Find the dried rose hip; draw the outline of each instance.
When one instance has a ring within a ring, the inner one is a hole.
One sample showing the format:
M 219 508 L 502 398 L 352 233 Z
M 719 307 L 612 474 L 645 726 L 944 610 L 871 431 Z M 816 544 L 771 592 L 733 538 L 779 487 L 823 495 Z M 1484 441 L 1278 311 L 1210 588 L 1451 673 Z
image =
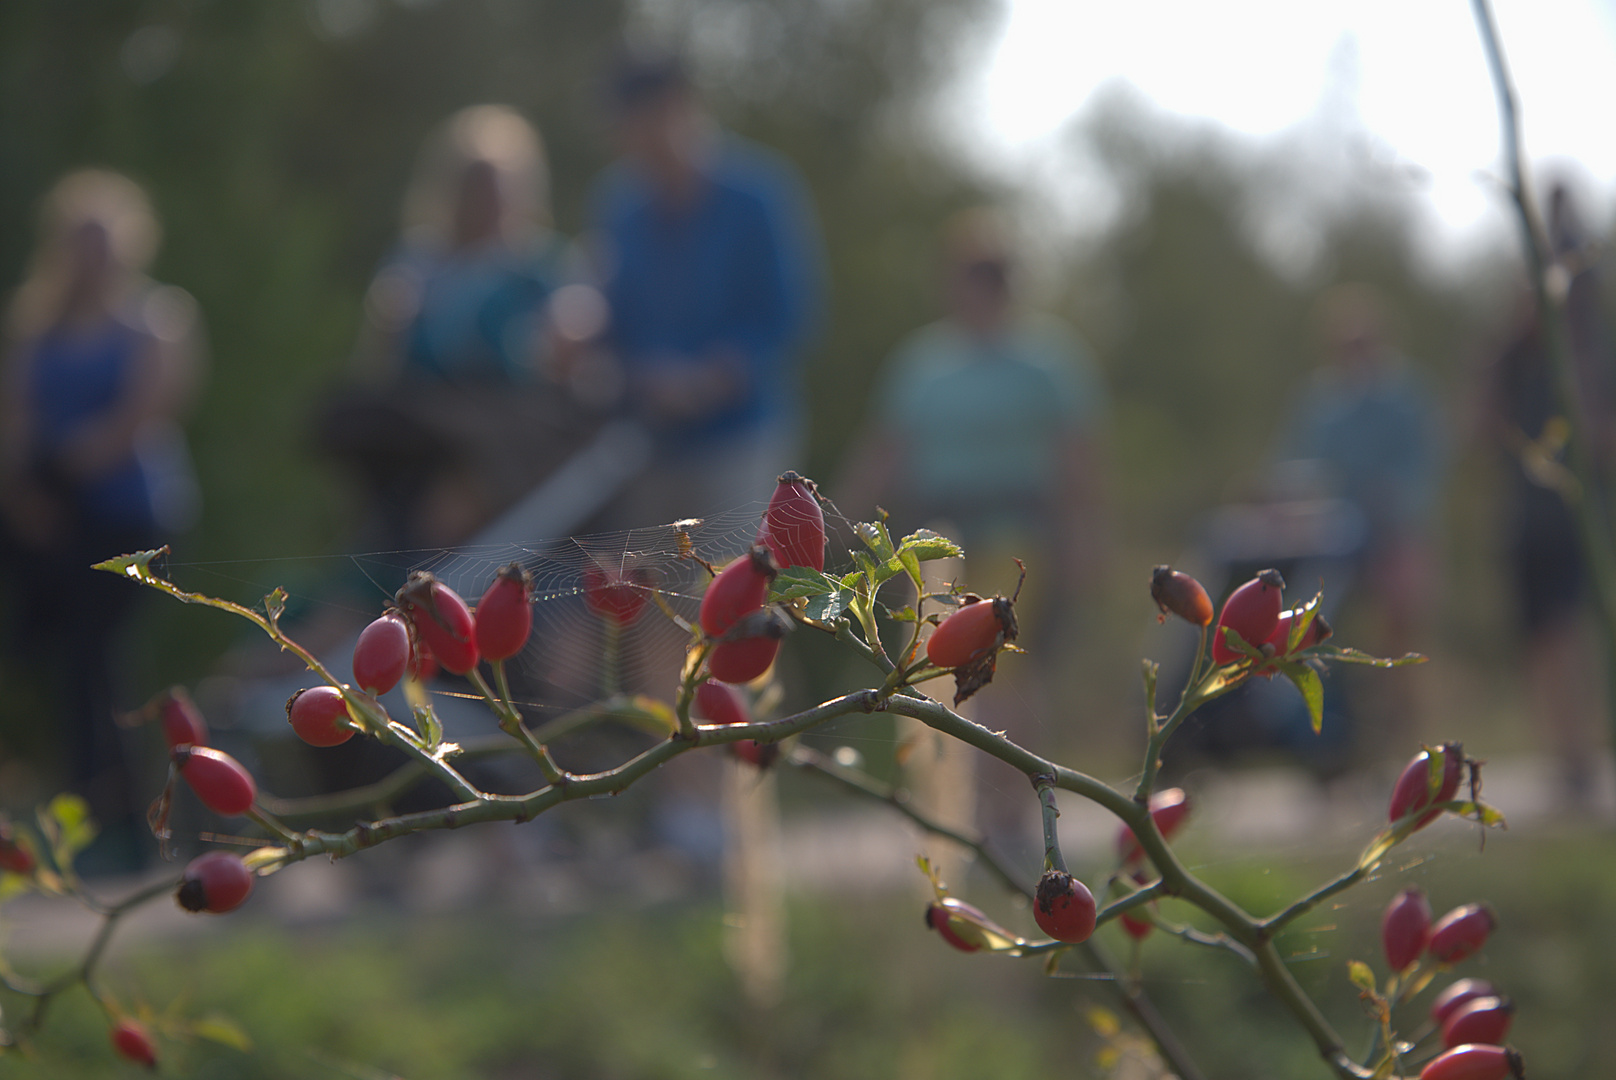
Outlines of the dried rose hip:
M 1096 903 L 1091 891 L 1080 881 L 1065 872 L 1049 869 L 1041 877 L 1036 890 L 1033 911 L 1035 920 L 1041 929 L 1052 938 L 1059 941 L 1076 943 L 1086 941 L 1094 932 L 1096 921 Z
M 813 482 L 791 470 L 778 477 L 778 485 L 764 516 L 756 542 L 767 547 L 780 567 L 805 566 L 820 571 L 824 569 L 826 534 L 823 512 L 815 496 L 816 488 Z
M 250 774 L 230 755 L 208 747 L 190 746 L 176 748 L 172 753 L 179 775 L 186 780 L 204 806 L 223 816 L 240 816 L 250 809 L 256 797 L 256 787 Z
M 748 553 L 730 563 L 708 585 L 700 607 L 699 620 L 703 631 L 710 637 L 720 637 L 742 618 L 763 608 L 769 584 L 778 573 L 773 560 L 766 548 L 754 545 Z
M 418 571 L 412 575 L 396 596 L 397 606 L 411 622 L 420 641 L 424 643 L 444 669 L 454 674 L 464 675 L 476 667 L 479 657 L 473 616 L 460 596 L 430 573 Z
M 1462 746 L 1456 742 L 1446 742 L 1436 749 L 1442 755 L 1440 784 L 1434 794 L 1431 788 L 1431 753 L 1427 750 L 1420 751 L 1404 769 L 1394 787 L 1388 810 L 1388 820 L 1394 823 L 1408 815 L 1435 803 L 1451 801 L 1455 796 L 1461 783 L 1465 762 Z M 1418 819 L 1414 829 L 1424 828 L 1442 812 L 1433 809 Z
M 1465 1044 L 1448 1050 L 1428 1063 L 1419 1074 L 1419 1080 L 1507 1080 L 1512 1077 L 1521 1080 L 1524 1076 L 1522 1059 L 1519 1053 L 1511 1048 L 1476 1044 Z
M 1455 982 L 1448 987 L 1433 1001 L 1430 1014 L 1432 1023 L 1440 1028 L 1458 1008 L 1467 1002 L 1482 997 L 1497 996 L 1496 989 L 1493 984 L 1484 979 L 1466 978 Z
M 213 851 L 197 857 L 188 864 L 176 893 L 176 898 L 181 907 L 192 912 L 224 913 L 233 910 L 245 901 L 252 890 L 253 876 L 239 856 L 229 852 Z
M 1226 643 L 1224 630 L 1231 630 L 1250 645 L 1257 647 L 1268 641 L 1279 621 L 1282 608 L 1282 592 L 1286 584 L 1277 570 L 1267 569 L 1236 589 L 1225 602 L 1213 634 L 1212 651 L 1214 662 L 1221 665 L 1241 659 L 1242 655 Z
M 478 603 L 474 616 L 476 645 L 482 657 L 492 662 L 504 660 L 516 655 L 525 647 L 532 630 L 532 574 L 519 563 L 513 562 L 500 569 Z
M 1466 1043 L 1500 1045 L 1507 1035 L 1513 1019 L 1514 1005 L 1509 1000 L 1493 996 L 1473 999 L 1456 1009 L 1442 1026 L 1443 1045 L 1450 1048 Z
M 158 1062 L 154 1042 L 145 1027 L 136 1020 L 125 1018 L 118 1021 L 111 1030 L 110 1035 L 111 1041 L 116 1052 L 125 1059 L 155 1070 Z
M 183 745 L 207 745 L 208 730 L 203 717 L 187 693 L 181 687 L 175 687 L 168 692 L 160 709 L 160 713 L 166 741 L 170 748 Z
M 1446 914 L 1432 927 L 1427 948 L 1432 957 L 1445 964 L 1453 964 L 1469 957 L 1482 948 L 1491 932 L 1496 928 L 1496 918 L 1490 906 L 1479 903 L 1472 903 L 1454 909 Z
M 1184 822 L 1191 808 L 1186 792 L 1181 788 L 1174 787 L 1154 793 L 1150 796 L 1149 805 L 1152 820 L 1165 840 L 1170 838 Z M 1144 853 L 1132 829 L 1124 824 L 1119 827 L 1117 846 L 1122 863 L 1127 866 L 1141 859 Z
M 360 634 L 355 647 L 352 664 L 355 684 L 367 693 L 377 696 L 388 693 L 403 678 L 411 658 L 410 631 L 403 618 L 395 612 L 388 612 L 368 625 Z
M 346 702 L 340 690 L 327 684 L 298 691 L 286 703 L 288 720 L 296 734 L 305 742 L 318 747 L 331 747 L 347 742 L 356 732 L 348 723 L 349 716 Z
M 1425 950 L 1430 934 L 1432 918 L 1431 908 L 1424 892 L 1416 887 L 1399 892 L 1384 912 L 1381 928 L 1382 943 L 1388 965 L 1393 972 L 1400 972 L 1416 961 Z
M 1214 613 L 1211 601 L 1205 589 L 1195 578 L 1174 570 L 1164 564 L 1153 568 L 1150 592 L 1161 613 L 1157 620 L 1163 623 L 1167 614 L 1173 614 L 1198 627 L 1205 627 L 1212 623 Z

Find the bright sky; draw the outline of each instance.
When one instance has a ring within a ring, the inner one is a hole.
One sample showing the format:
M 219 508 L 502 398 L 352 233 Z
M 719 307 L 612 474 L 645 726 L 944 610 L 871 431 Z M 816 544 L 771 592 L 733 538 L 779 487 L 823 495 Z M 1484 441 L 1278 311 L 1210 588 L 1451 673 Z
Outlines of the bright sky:
M 974 132 L 988 131 L 987 161 L 1003 161 L 1013 175 L 1038 175 L 1037 163 L 1048 158 L 1063 124 L 1081 113 L 1099 86 L 1124 79 L 1163 110 L 1211 120 L 1249 137 L 1279 135 L 1313 114 L 1334 73 L 1356 69 L 1356 108 L 1363 130 L 1394 158 L 1419 166 L 1430 176 L 1419 196 L 1433 216 L 1434 235 L 1470 241 L 1504 226 L 1497 198 L 1476 180 L 1476 171 L 1499 169 L 1499 131 L 1494 95 L 1468 0 L 1162 0 L 1130 3 L 1113 0 L 1006 0 L 997 38 L 982 51 L 964 85 L 961 118 Z M 1528 156 L 1535 162 L 1574 160 L 1596 186 L 1588 217 L 1604 225 L 1616 195 L 1616 0 L 1495 0 L 1495 16 L 1520 97 Z

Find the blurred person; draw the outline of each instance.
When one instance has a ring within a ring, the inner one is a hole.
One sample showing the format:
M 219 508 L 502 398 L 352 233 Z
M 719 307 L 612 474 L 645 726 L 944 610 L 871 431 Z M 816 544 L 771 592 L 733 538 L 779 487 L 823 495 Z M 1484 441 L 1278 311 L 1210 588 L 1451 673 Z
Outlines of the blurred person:
M 951 219 L 944 237 L 944 318 L 910 334 L 888 361 L 873 398 L 873 414 L 840 490 L 845 504 L 867 511 L 879 502 L 892 512 L 900 534 L 925 523 L 943 529 L 966 550 L 964 581 L 976 593 L 1010 595 L 1017 585 L 1016 557 L 1028 566 L 1028 584 L 1016 608 L 1024 637 L 1047 643 L 1003 664 L 996 681 L 1012 683 L 971 703 L 990 727 L 1007 729 L 1015 739 L 1029 736 L 1030 714 L 1042 714 L 1059 648 L 1048 646 L 1074 601 L 1103 578 L 1105 521 L 1100 436 L 1106 411 L 1105 386 L 1087 347 L 1071 327 L 1049 316 L 1024 310 L 1015 297 L 1017 262 L 1007 226 L 996 211 L 977 207 Z M 984 765 L 992 782 L 975 797 L 985 828 L 1002 840 L 1029 840 L 1024 788 L 990 762 Z M 970 814 L 968 798 L 957 813 Z
M 80 171 L 64 177 L 45 198 L 41 233 L 29 270 L 11 305 L 3 387 L 4 438 L 0 445 L 0 503 L 11 566 L 6 647 L 50 679 L 58 700 L 69 781 L 88 801 L 111 841 L 123 847 L 111 857 L 139 865 L 139 816 L 128 762 L 115 720 L 114 649 L 140 591 L 114 576 L 89 569 L 91 564 L 120 554 L 153 548 L 188 525 L 195 508 L 195 483 L 177 422 L 192 389 L 199 361 L 196 306 L 186 292 L 154 283 L 142 273 L 157 251 L 160 230 L 144 191 L 126 177 L 106 171 Z
M 1276 476 L 1309 478 L 1309 490 L 1282 492 L 1286 495 L 1340 497 L 1362 516 L 1363 538 L 1352 560 L 1350 592 L 1329 596 L 1330 603 L 1365 601 L 1378 624 L 1364 646 L 1383 655 L 1401 655 L 1416 648 L 1429 620 L 1440 577 L 1433 544 L 1434 522 L 1443 492 L 1444 445 L 1440 409 L 1426 378 L 1390 341 L 1383 297 L 1373 286 L 1346 282 L 1323 293 L 1316 313 L 1324 344 L 1324 359 L 1288 408 L 1275 448 Z M 1407 728 L 1416 718 L 1412 673 L 1382 688 L 1389 696 L 1385 710 L 1359 710 L 1383 716 L 1383 733 Z M 1292 581 L 1295 601 L 1305 600 L 1318 585 L 1316 581 Z M 1340 590 L 1327 582 L 1327 593 Z
M 1564 797 L 1575 806 L 1591 799 L 1602 738 L 1598 720 L 1605 680 L 1586 626 L 1590 583 L 1574 510 L 1568 502 L 1575 482 L 1563 463 L 1566 408 L 1574 409 L 1578 437 L 1585 438 L 1601 492 L 1607 489 L 1613 455 L 1612 342 L 1601 309 L 1601 283 L 1570 193 L 1563 184 L 1551 188 L 1549 230 L 1556 266 L 1566 285 L 1565 312 L 1578 395 L 1576 402 L 1563 403 L 1533 296 L 1524 289 L 1511 340 L 1494 363 L 1487 412 L 1490 440 L 1506 452 L 1509 478 L 1504 523 L 1509 571 L 1515 594 L 1517 630 L 1524 642 L 1530 723 L 1547 733 L 1559 762 Z
M 768 498 L 778 474 L 796 465 L 803 419 L 798 374 L 800 355 L 820 304 L 820 247 L 809 197 L 799 173 L 783 159 L 717 129 L 678 56 L 625 52 L 612 72 L 609 87 L 613 132 L 621 159 L 600 182 L 593 211 L 602 285 L 610 314 L 604 343 L 621 372 L 625 410 L 645 425 L 653 440 L 653 465 L 621 503 L 624 524 L 662 523 Z
M 461 541 L 541 478 L 527 443 L 547 426 L 528 408 L 543 389 L 540 376 L 547 335 L 547 303 L 562 279 L 564 243 L 550 228 L 548 175 L 541 136 L 517 111 L 502 105 L 477 105 L 454 114 L 424 147 L 405 200 L 403 238 L 369 287 L 365 303 L 366 329 L 356 362 L 370 389 L 342 399 L 328 411 L 321 424 L 321 441 L 334 453 L 357 461 L 379 501 L 383 519 L 377 543 L 393 547 L 445 546 Z

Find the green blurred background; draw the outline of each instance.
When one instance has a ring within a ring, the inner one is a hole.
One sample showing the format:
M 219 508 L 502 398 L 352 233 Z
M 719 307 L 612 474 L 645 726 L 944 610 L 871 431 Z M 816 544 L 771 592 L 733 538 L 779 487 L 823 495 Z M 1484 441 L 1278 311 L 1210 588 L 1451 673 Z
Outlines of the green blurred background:
M 812 429 L 804 468 L 833 494 L 879 363 L 906 331 L 938 315 L 939 224 L 954 210 L 989 198 L 1017 209 L 1040 270 L 1035 295 L 1089 338 L 1112 395 L 1107 462 L 1115 553 L 1100 593 L 1071 617 L 1074 651 L 1062 677 L 1086 721 L 1052 739 L 1103 776 L 1126 776 L 1136 736 L 1137 657 L 1170 648 L 1143 598 L 1149 566 L 1177 558 L 1206 511 L 1253 490 L 1284 404 L 1321 356 L 1312 318 L 1319 290 L 1335 281 L 1369 280 L 1391 296 L 1397 339 L 1444 393 L 1452 472 L 1441 514 L 1442 582 L 1424 650 L 1432 655 L 1421 725 L 1383 755 L 1403 758 L 1420 739 L 1460 737 L 1482 757 L 1532 751 L 1501 564 L 1499 461 L 1471 433 L 1482 368 L 1507 328 L 1514 260 L 1505 254 L 1441 276 L 1422 268 L 1409 189 L 1383 176 L 1333 203 L 1307 270 L 1283 269 L 1255 239 L 1252 210 L 1307 186 L 1282 144 L 1263 151 L 1114 92 L 1087 111 L 1068 136 L 1114 177 L 1127 205 L 1109 229 L 1067 243 L 1041 226 L 1038 200 L 961 160 L 926 122 L 993 7 L 977 0 L 720 0 L 635 6 L 611 0 L 261 0 L 15 1 L 0 8 L 0 286 L 21 280 L 40 196 L 68 168 L 99 164 L 127 172 L 151 191 L 166 232 L 154 276 L 192 291 L 206 319 L 212 367 L 187 429 L 202 481 L 203 518 L 176 546 L 180 562 L 233 564 L 193 583 L 251 602 L 274 584 L 319 580 L 318 558 L 350 552 L 355 496 L 308 448 L 310 413 L 348 367 L 368 280 L 395 240 L 400 200 L 422 136 L 459 106 L 510 102 L 538 124 L 548 145 L 558 228 L 578 232 L 590 183 L 609 159 L 594 89 L 603 60 L 626 33 L 682 37 L 696 45 L 699 82 L 723 123 L 788 155 L 807 175 L 828 245 L 830 317 L 806 371 Z M 700 905 L 477 933 L 454 923 L 411 938 L 433 942 L 407 958 L 392 946 L 404 925 L 381 913 L 353 933 L 263 930 L 130 962 L 159 1002 L 190 986 L 253 1028 L 261 1056 L 198 1067 L 197 1076 L 323 1076 L 292 1043 L 382 1070 L 330 1071 L 351 1076 L 891 1076 L 1084 1075 L 1095 1045 L 1082 1015 L 1090 1000 L 1009 965 L 943 956 L 910 911 L 804 899 L 792 910 L 796 974 L 777 1014 L 749 1015 L 737 1005 L 717 948 L 717 911 Z M 1616 957 L 1608 921 L 1610 838 L 1577 831 L 1536 848 L 1502 841 L 1481 860 L 1456 854 L 1440 864 L 1530 927 L 1498 962 L 1556 1027 L 1524 1021 L 1521 1042 L 1551 1060 L 1581 1006 L 1611 999 L 1608 975 L 1589 960 Z M 130 667 L 129 699 L 206 676 L 235 639 L 177 604 L 144 608 Z M 1221 1058 L 1219 1076 L 1301 1075 L 1243 1070 L 1230 1031 L 1267 1007 L 1199 983 L 1244 977 L 1164 948 L 1166 996 Z M 0 803 L 19 809 L 52 791 L 51 740 L 38 723 L 45 691 L 7 670 L 0 699 Z M 104 1058 L 95 1024 L 65 1009 L 57 1059 Z M 808 651 L 793 691 L 805 701 L 844 687 L 842 669 Z M 1585 1031 L 1558 1074 L 1586 1076 L 1607 1048 Z M 551 1072 L 504 1067 L 540 1044 L 556 1052 Z M 1263 889 L 1264 872 L 1233 861 L 1229 889 Z M 1298 865 L 1290 852 L 1285 872 L 1303 884 L 1340 862 Z M 331 1042 L 306 1037 L 339 1016 L 348 1034 Z M 1369 943 L 1373 903 L 1347 913 Z M 109 1063 L 49 1075 L 117 1075 Z M 492 963 L 516 969 L 489 983 L 476 973 Z M 1561 977 L 1533 977 L 1548 953 Z M 561 975 L 589 971 L 583 994 Z M 534 953 L 502 952 L 513 936 Z

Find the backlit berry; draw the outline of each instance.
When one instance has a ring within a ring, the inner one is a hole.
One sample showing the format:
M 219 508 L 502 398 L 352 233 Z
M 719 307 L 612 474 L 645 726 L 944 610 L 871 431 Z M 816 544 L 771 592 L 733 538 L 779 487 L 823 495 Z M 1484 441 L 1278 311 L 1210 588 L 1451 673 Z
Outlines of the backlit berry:
M 1443 1045 L 1451 1048 L 1465 1043 L 1500 1045 L 1507 1035 L 1513 1019 L 1514 1007 L 1510 1001 L 1494 996 L 1473 999 L 1456 1009 L 1442 1026 Z
M 479 657 L 473 618 L 469 609 L 460 596 L 430 573 L 416 571 L 395 597 L 398 607 L 411 622 L 419 640 L 425 644 L 441 666 L 453 674 L 464 675 L 476 667 Z
M 208 740 L 208 729 L 200 711 L 183 688 L 175 687 L 164 698 L 160 711 L 165 739 L 170 748 L 183 745 L 206 745 Z
M 709 583 L 700 607 L 699 620 L 703 631 L 710 637 L 720 637 L 742 618 L 760 610 L 764 604 L 769 584 L 778 573 L 773 560 L 766 548 L 754 544 L 749 552 L 729 564 Z
M 118 1021 L 111 1030 L 110 1035 L 111 1041 L 116 1052 L 125 1059 L 155 1070 L 158 1062 L 154 1042 L 145 1027 L 136 1020 L 125 1018 Z
M 1427 948 L 1431 956 L 1442 963 L 1451 964 L 1464 960 L 1480 950 L 1496 926 L 1496 918 L 1491 908 L 1484 904 L 1473 903 L 1451 910 L 1432 927 Z
M 764 516 L 756 542 L 769 548 L 779 567 L 803 566 L 822 571 L 824 567 L 826 535 L 823 512 L 815 495 L 816 488 L 813 482 L 794 472 L 788 472 L 778 477 L 778 485 Z
M 1002 597 L 989 599 L 974 599 L 964 604 L 940 623 L 927 641 L 926 651 L 928 660 L 939 668 L 958 668 L 981 662 L 1006 642 L 1016 640 L 1017 628 L 1012 602 Z
M 692 705 L 692 713 L 714 725 L 725 726 L 751 723 L 742 695 L 732 687 L 721 682 L 710 679 L 697 688 Z M 760 768 L 765 768 L 778 758 L 780 745 L 748 739 L 729 744 L 731 752 L 740 759 Z
M 1432 918 L 1431 908 L 1424 892 L 1416 887 L 1399 892 L 1384 912 L 1381 928 L 1383 949 L 1390 969 L 1394 972 L 1400 972 L 1416 961 L 1425 950 L 1430 933 Z
M 250 774 L 230 755 L 208 747 L 190 746 L 176 748 L 173 753 L 179 775 L 187 782 L 204 806 L 223 816 L 240 816 L 253 806 L 256 796 L 256 787 Z
M 1214 613 L 1211 601 L 1205 589 L 1195 578 L 1174 570 L 1164 564 L 1153 568 L 1150 592 L 1161 613 L 1158 617 L 1159 622 L 1165 621 L 1166 614 L 1173 614 L 1198 627 L 1206 627 L 1212 622 Z
M 1086 941 L 1094 932 L 1096 920 L 1096 903 L 1091 891 L 1080 881 L 1065 872 L 1051 869 L 1042 874 L 1036 890 L 1033 907 L 1034 918 L 1040 928 L 1054 940 L 1074 943 Z
M 360 634 L 354 650 L 352 665 L 355 684 L 367 693 L 377 696 L 385 694 L 396 686 L 407 670 L 411 656 L 409 628 L 403 618 L 395 612 L 389 612 L 369 624 Z
M 635 568 L 626 572 L 607 568 L 592 563 L 585 569 L 583 578 L 585 603 L 595 614 L 620 626 L 627 626 L 635 622 L 646 607 L 653 578 L 645 568 Z
M 253 887 L 253 876 L 239 856 L 229 852 L 213 851 L 199 856 L 188 863 L 175 897 L 182 908 L 194 912 L 224 913 L 233 910 L 246 900 Z
M 1436 785 L 1432 783 L 1432 752 L 1423 749 L 1406 766 L 1395 785 L 1389 805 L 1388 820 L 1393 823 L 1427 806 L 1452 800 L 1457 793 L 1462 779 L 1465 761 L 1461 744 L 1449 741 L 1436 748 L 1435 752 L 1441 759 L 1438 764 L 1439 776 Z M 1414 829 L 1424 828 L 1442 812 L 1434 809 L 1418 818 Z
M 322 685 L 298 691 L 287 701 L 286 708 L 289 722 L 296 734 L 308 744 L 319 747 L 331 747 L 347 742 L 357 732 L 348 722 L 349 718 L 346 702 L 341 691 L 329 685 Z
M 1497 996 L 1496 989 L 1492 983 L 1483 979 L 1467 978 L 1456 981 L 1439 994 L 1432 1004 L 1430 1014 L 1432 1023 L 1440 1028 L 1452 1014 L 1462 1005 L 1477 998 Z
M 500 569 L 479 601 L 474 616 L 476 645 L 482 657 L 492 662 L 505 660 L 516 655 L 525 647 L 532 630 L 532 574 L 520 564 L 514 562 Z
M 1464 1044 L 1450 1049 L 1430 1061 L 1419 1074 L 1419 1080 L 1524 1080 L 1523 1062 L 1519 1053 L 1511 1048 L 1478 1044 Z
M 1268 641 L 1278 624 L 1282 608 L 1282 592 L 1286 584 L 1277 570 L 1267 569 L 1236 589 L 1225 602 L 1213 633 L 1212 654 L 1215 663 L 1222 665 L 1241 659 L 1243 655 L 1226 643 L 1225 630 L 1231 630 L 1248 644 L 1257 647 Z
M 1152 820 L 1164 839 L 1170 838 L 1184 822 L 1190 810 L 1190 804 L 1186 792 L 1181 788 L 1174 787 L 1154 793 L 1150 796 L 1149 805 Z M 1132 829 L 1124 824 L 1119 827 L 1117 846 L 1120 858 L 1124 865 L 1132 864 L 1142 858 L 1144 853 Z

